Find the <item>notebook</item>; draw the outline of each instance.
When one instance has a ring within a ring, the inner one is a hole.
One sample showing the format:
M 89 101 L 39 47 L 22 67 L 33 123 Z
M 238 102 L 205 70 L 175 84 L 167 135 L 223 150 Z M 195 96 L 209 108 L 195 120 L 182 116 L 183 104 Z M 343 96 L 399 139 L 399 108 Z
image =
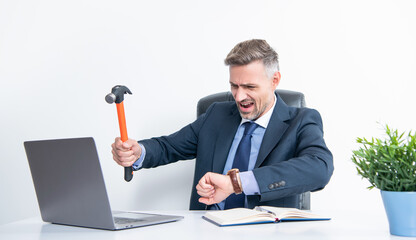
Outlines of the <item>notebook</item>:
M 98 156 L 95 143 L 93 138 L 90 137 L 86 138 L 58 139 L 52 140 L 30 141 L 23 142 L 30 168 L 40 210 L 43 221 L 58 224 L 112 230 L 116 230 L 139 227 L 170 222 L 177 221 L 183 218 L 182 216 L 175 216 L 156 214 L 115 211 L 111 211 L 110 205 Z

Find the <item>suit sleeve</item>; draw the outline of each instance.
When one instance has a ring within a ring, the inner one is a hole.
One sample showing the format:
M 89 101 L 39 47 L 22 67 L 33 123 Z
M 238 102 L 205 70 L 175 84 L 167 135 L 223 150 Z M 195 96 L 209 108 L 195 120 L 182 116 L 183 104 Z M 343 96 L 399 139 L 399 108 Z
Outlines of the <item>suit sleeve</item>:
M 195 159 L 197 152 L 197 147 L 199 136 L 199 132 L 204 124 L 207 117 L 215 104 L 208 108 L 206 113 L 202 115 L 192 123 L 184 127 L 171 135 L 142 140 L 138 142 L 143 145 L 146 150 L 146 155 L 141 168 L 151 168 L 164 165 L 182 160 Z
M 325 143 L 323 136 L 323 132 L 322 121 L 319 113 L 315 110 L 305 108 L 300 110 L 294 121 L 295 123 L 290 126 L 276 149 L 272 151 L 263 165 L 253 170 L 253 172 L 260 188 L 260 202 L 273 200 L 309 191 L 316 191 L 322 189 L 328 183 L 333 171 L 333 162 L 332 155 Z

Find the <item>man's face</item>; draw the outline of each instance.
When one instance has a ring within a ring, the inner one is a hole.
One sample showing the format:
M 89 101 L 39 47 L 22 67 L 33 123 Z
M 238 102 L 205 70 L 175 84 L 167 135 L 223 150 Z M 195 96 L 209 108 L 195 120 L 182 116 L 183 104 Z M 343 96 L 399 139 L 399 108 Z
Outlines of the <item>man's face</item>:
M 256 120 L 269 110 L 273 106 L 274 96 L 274 92 L 280 80 L 280 73 L 276 72 L 270 79 L 267 75 L 262 61 L 255 61 L 246 65 L 238 66 L 230 66 L 230 79 L 231 91 L 235 100 L 241 116 L 243 118 L 251 120 Z

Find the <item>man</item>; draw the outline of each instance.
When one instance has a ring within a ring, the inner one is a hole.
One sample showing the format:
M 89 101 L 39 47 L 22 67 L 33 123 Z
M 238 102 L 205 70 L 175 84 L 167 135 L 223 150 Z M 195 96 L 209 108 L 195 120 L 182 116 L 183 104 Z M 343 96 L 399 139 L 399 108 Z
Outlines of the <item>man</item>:
M 138 141 L 130 139 L 123 144 L 118 137 L 112 145 L 114 160 L 121 166 L 131 166 L 135 169 L 156 167 L 181 160 L 196 158 L 195 173 L 190 205 L 190 210 L 217 209 L 227 209 L 237 207 L 245 207 L 252 208 L 258 205 L 265 205 L 287 207 L 297 207 L 299 196 L 303 192 L 320 190 L 328 183 L 333 171 L 332 155 L 324 143 L 322 122 L 319 113 L 313 109 L 288 107 L 279 96 L 274 93 L 281 79 L 278 63 L 278 54 L 263 40 L 254 39 L 239 43 L 231 50 L 224 62 L 229 66 L 231 89 L 235 102 L 213 103 L 204 115 L 200 116 L 196 121 L 186 126 L 177 132 L 167 136 Z

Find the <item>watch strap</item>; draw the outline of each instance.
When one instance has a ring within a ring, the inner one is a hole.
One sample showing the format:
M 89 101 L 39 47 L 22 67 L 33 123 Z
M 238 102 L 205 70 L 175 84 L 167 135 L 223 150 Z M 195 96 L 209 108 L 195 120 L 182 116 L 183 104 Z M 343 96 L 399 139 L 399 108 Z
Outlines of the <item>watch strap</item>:
M 230 176 L 231 181 L 234 191 L 235 195 L 236 193 L 237 195 L 243 193 L 242 188 L 240 184 L 239 177 L 239 169 L 234 168 L 234 169 L 229 170 L 227 173 L 228 176 Z

